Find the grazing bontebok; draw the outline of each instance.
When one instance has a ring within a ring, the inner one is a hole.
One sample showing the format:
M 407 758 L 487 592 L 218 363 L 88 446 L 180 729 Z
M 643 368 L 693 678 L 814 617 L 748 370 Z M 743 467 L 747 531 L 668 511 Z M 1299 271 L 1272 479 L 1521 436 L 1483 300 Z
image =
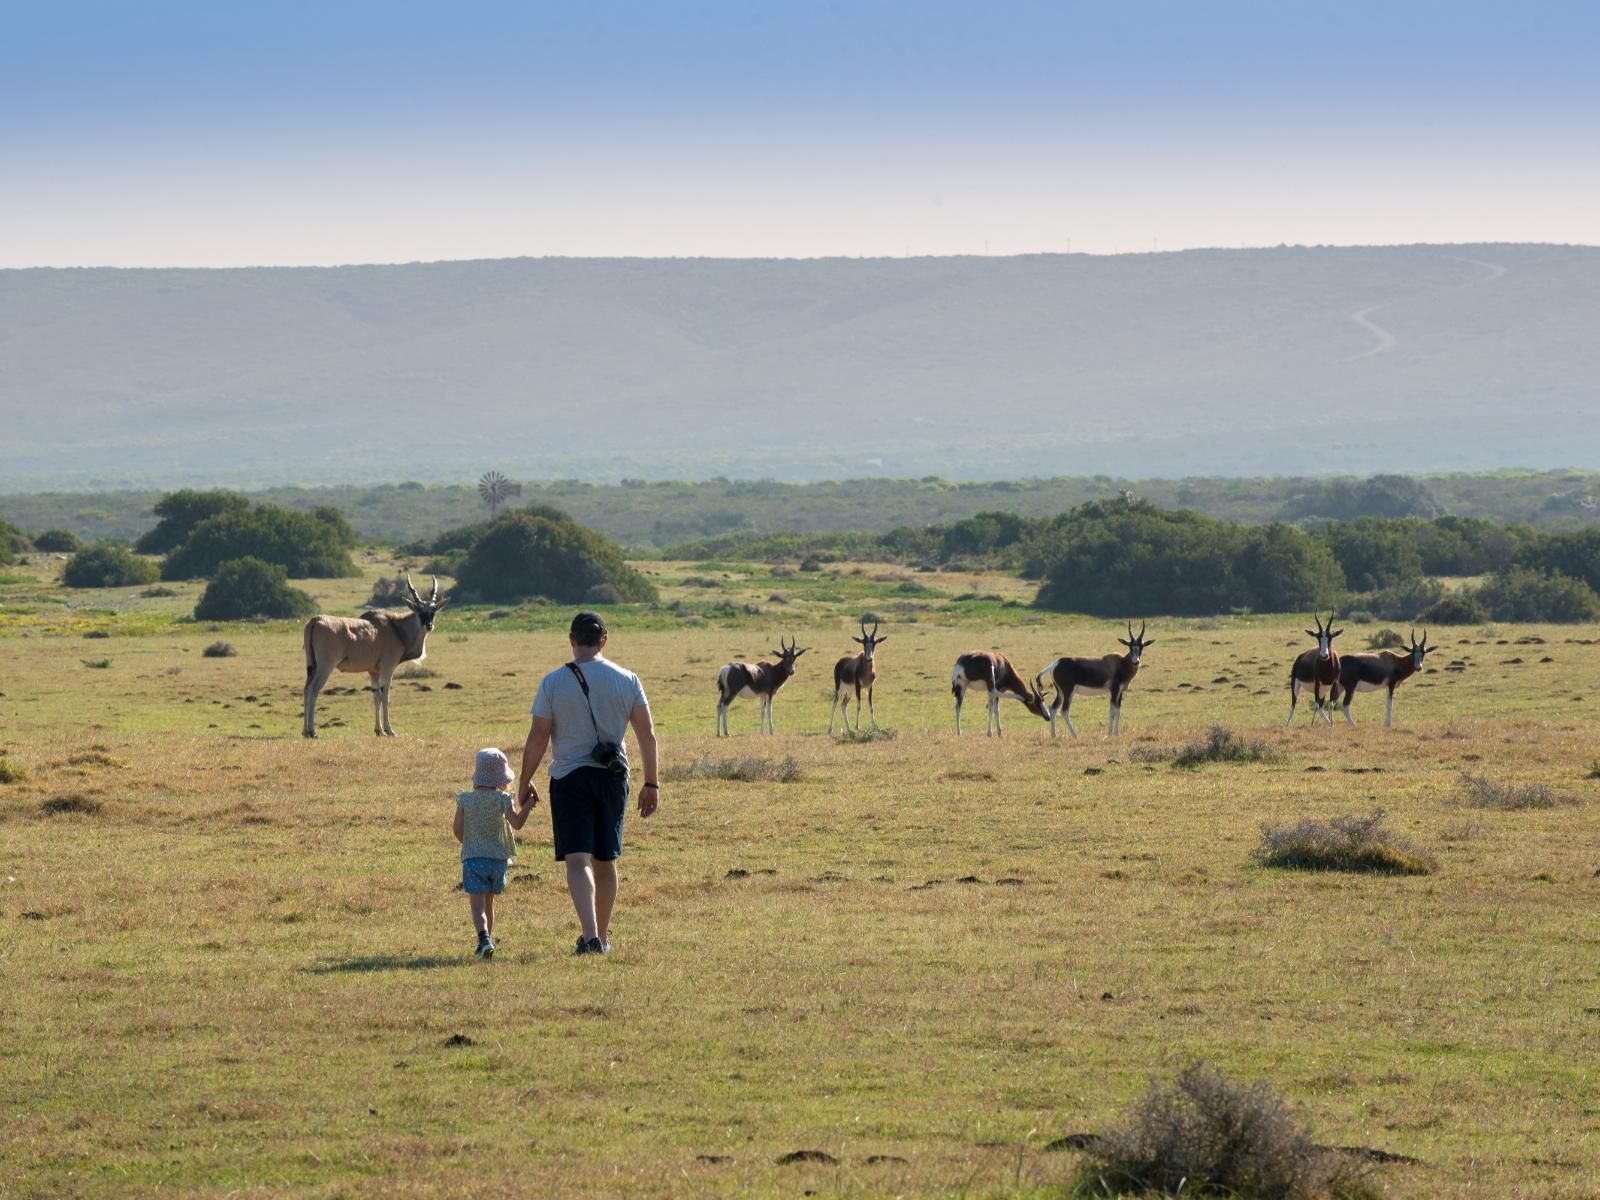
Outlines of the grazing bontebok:
M 306 665 L 303 737 L 315 737 L 314 714 L 317 697 L 335 670 L 368 673 L 372 685 L 375 735 L 395 735 L 389 721 L 389 693 L 391 679 L 399 663 L 424 659 L 426 635 L 432 630 L 436 615 L 449 601 L 439 599 L 436 576 L 429 599 L 423 600 L 407 577 L 408 596 L 403 599 L 409 611 L 369 610 L 357 618 L 317 615 L 306 624 L 303 637 Z
M 961 714 L 965 691 L 972 686 L 982 686 L 987 692 L 988 735 L 1003 735 L 999 711 L 1001 699 L 1008 696 L 1020 700 L 1029 711 L 1042 719 L 1048 719 L 1042 696 L 1035 690 L 1031 689 L 1004 655 L 994 652 L 978 652 L 959 656 L 952 670 L 952 690 L 955 700 L 956 734 L 961 735 Z
M 778 658 L 776 662 L 760 662 L 753 665 L 737 662 L 724 665 L 718 672 L 717 735 L 728 735 L 728 707 L 734 699 L 746 696 L 756 697 L 760 701 L 759 726 L 769 733 L 773 733 L 772 704 L 774 695 L 794 673 L 795 661 L 810 648 L 797 648 L 797 641 L 784 648 L 780 637 L 780 649 L 769 652 Z
M 850 731 L 849 700 L 853 688 L 856 704 L 855 732 L 861 732 L 861 699 L 863 688 L 866 692 L 869 720 L 877 728 L 873 703 L 873 687 L 875 679 L 875 648 L 887 640 L 887 635 L 877 636 L 879 626 L 876 622 L 870 634 L 861 621 L 861 636 L 851 638 L 863 647 L 861 653 L 838 659 L 834 669 L 834 694 L 830 712 L 829 734 L 833 733 L 833 724 L 836 711 L 842 706 L 845 731 Z
M 1113 654 L 1098 658 L 1058 658 L 1035 678 L 1035 688 L 1042 696 L 1045 678 L 1053 682 L 1056 694 L 1048 708 L 1052 736 L 1057 736 L 1056 715 L 1058 710 L 1072 737 L 1076 738 L 1077 732 L 1070 719 L 1070 706 L 1075 694 L 1109 695 L 1108 735 L 1117 735 L 1120 731 L 1120 719 L 1123 697 L 1139 669 L 1143 649 L 1154 643 L 1154 639 L 1144 640 L 1145 626 L 1135 635 L 1128 622 L 1128 639 L 1116 639 L 1128 649 L 1126 654 Z
M 1305 630 L 1307 635 L 1317 639 L 1317 646 L 1298 655 L 1292 664 L 1290 682 L 1291 702 L 1286 726 L 1293 723 L 1299 688 L 1304 684 L 1312 684 L 1314 689 L 1313 725 L 1319 715 L 1332 726 L 1331 710 L 1338 690 L 1340 674 L 1340 657 L 1332 646 L 1332 641 L 1344 631 L 1332 629 L 1334 619 L 1332 613 L 1326 627 L 1314 613 L 1317 630 Z M 1324 688 L 1330 689 L 1325 710 L 1322 693 Z
M 1342 703 L 1335 695 L 1329 703 L 1340 702 L 1348 725 L 1356 724 L 1350 714 L 1350 704 L 1354 692 L 1387 689 L 1385 728 L 1391 727 L 1394 692 L 1398 685 L 1422 668 L 1425 655 L 1438 647 L 1428 647 L 1426 630 L 1420 645 L 1416 640 L 1415 629 L 1411 629 L 1409 649 L 1399 655 L 1386 650 L 1373 654 L 1349 654 L 1341 656 L 1338 689 L 1342 694 Z

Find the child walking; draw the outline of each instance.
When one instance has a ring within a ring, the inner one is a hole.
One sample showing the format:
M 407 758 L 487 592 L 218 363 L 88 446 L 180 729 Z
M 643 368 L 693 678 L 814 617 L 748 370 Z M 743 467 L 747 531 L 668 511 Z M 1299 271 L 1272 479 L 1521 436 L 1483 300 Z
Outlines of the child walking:
M 452 831 L 461 845 L 462 887 L 468 895 L 477 941 L 476 955 L 485 959 L 493 956 L 494 897 L 504 891 L 508 865 L 514 861 L 515 845 L 510 830 L 522 828 L 533 806 L 532 800 L 519 809 L 505 789 L 516 777 L 502 751 L 490 747 L 477 752 L 471 790 L 458 793 Z

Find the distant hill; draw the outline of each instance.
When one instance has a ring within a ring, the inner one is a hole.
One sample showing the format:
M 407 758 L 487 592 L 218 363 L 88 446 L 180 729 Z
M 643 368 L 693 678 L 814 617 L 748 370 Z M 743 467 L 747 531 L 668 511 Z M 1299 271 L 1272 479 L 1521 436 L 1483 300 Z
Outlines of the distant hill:
M 517 479 L 919 477 L 1314 475 L 1600 465 L 1600 248 L 1478 245 L 1206 251 L 1140 255 L 790 260 L 533 259 L 338 268 L 0 270 L 0 490 L 399 481 L 470 481 L 491 467 Z

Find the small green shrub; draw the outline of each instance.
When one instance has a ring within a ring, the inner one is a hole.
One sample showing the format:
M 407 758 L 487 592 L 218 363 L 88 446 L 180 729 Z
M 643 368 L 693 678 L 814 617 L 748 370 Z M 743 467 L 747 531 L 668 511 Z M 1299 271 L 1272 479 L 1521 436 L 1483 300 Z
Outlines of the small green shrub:
M 1374 651 L 1407 646 L 1407 640 L 1394 630 L 1389 628 L 1382 628 L 1367 638 L 1367 648 Z
M 141 585 L 155 582 L 159 576 L 159 568 L 152 562 L 136 555 L 124 547 L 106 543 L 99 543 L 79 551 L 67 564 L 61 579 L 66 586 L 78 588 L 103 588 Z
M 380 578 L 375 583 L 366 605 L 379 608 L 401 608 L 409 594 L 406 579 L 402 576 Z
M 1405 875 L 1429 874 L 1437 867 L 1434 861 L 1382 827 L 1384 813 L 1381 809 L 1366 817 L 1348 816 L 1331 818 L 1327 821 L 1303 820 L 1290 826 L 1263 826 L 1261 845 L 1253 852 L 1253 859 L 1263 866 L 1278 868 Z
M 1259 739 L 1246 739 L 1221 726 L 1214 726 L 1204 738 L 1192 741 L 1180 749 L 1172 760 L 1172 766 L 1179 769 L 1192 769 L 1209 762 L 1248 763 L 1271 761 L 1275 756 L 1269 747 Z
M 36 550 L 55 553 L 75 553 L 82 548 L 82 544 L 75 534 L 65 530 L 51 529 L 38 535 L 32 539 Z
M 144 598 L 169 598 L 179 595 L 176 590 L 164 585 L 158 585 L 144 589 L 139 595 Z
M 223 563 L 196 606 L 194 616 L 199 620 L 236 620 L 254 617 L 279 618 L 296 618 L 308 616 L 315 611 L 315 603 L 309 595 L 288 585 L 284 567 L 248 557 Z
M 19 764 L 14 762 L 7 757 L 0 755 L 0 783 L 10 783 L 19 782 L 27 778 L 27 771 Z
M 1417 615 L 1417 621 L 1430 625 L 1469 625 L 1480 624 L 1489 618 L 1487 611 L 1474 595 L 1469 593 L 1453 593 L 1444 596 Z
M 1308 1124 L 1294 1115 L 1275 1091 L 1263 1081 L 1246 1086 L 1229 1081 L 1215 1068 L 1196 1062 L 1182 1069 L 1171 1088 L 1154 1081 L 1121 1124 L 1101 1136 L 1081 1140 L 1087 1160 L 1073 1184 L 1072 1195 L 1084 1198 L 1123 1194 L 1224 1197 L 1234 1200 L 1322 1200 L 1325 1196 L 1352 1200 L 1374 1194 L 1360 1168 L 1347 1157 L 1315 1143 Z
M 82 660 L 85 667 L 91 669 L 108 669 L 111 665 L 111 660 L 107 659 L 102 659 L 98 660 Z
M 1568 801 L 1543 783 L 1514 784 L 1493 781 L 1485 776 L 1462 772 L 1459 788 L 1463 803 L 1472 807 L 1509 810 L 1547 809 Z
M 715 759 L 708 755 L 702 755 L 701 759 L 689 764 L 670 767 L 663 772 L 663 778 L 672 782 L 694 779 L 715 779 L 740 782 L 766 782 L 787 783 L 796 782 L 803 778 L 803 772 L 797 760 L 791 755 L 781 760 L 746 755 L 735 758 Z
M 207 645 L 202 652 L 203 657 L 214 658 L 234 657 L 238 653 L 230 642 L 219 640 Z

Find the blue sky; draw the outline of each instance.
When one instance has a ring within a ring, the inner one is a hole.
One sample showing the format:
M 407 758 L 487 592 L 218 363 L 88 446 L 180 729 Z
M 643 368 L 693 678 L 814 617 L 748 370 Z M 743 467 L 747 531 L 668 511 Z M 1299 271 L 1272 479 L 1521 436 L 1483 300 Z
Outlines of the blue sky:
M 794 256 L 1164 250 L 1209 245 L 1495 241 L 1599 242 L 1600 5 L 1418 2 L 1006 3 L 340 3 L 0 0 L 0 265 L 223 265 L 370 262 L 555 254 Z

